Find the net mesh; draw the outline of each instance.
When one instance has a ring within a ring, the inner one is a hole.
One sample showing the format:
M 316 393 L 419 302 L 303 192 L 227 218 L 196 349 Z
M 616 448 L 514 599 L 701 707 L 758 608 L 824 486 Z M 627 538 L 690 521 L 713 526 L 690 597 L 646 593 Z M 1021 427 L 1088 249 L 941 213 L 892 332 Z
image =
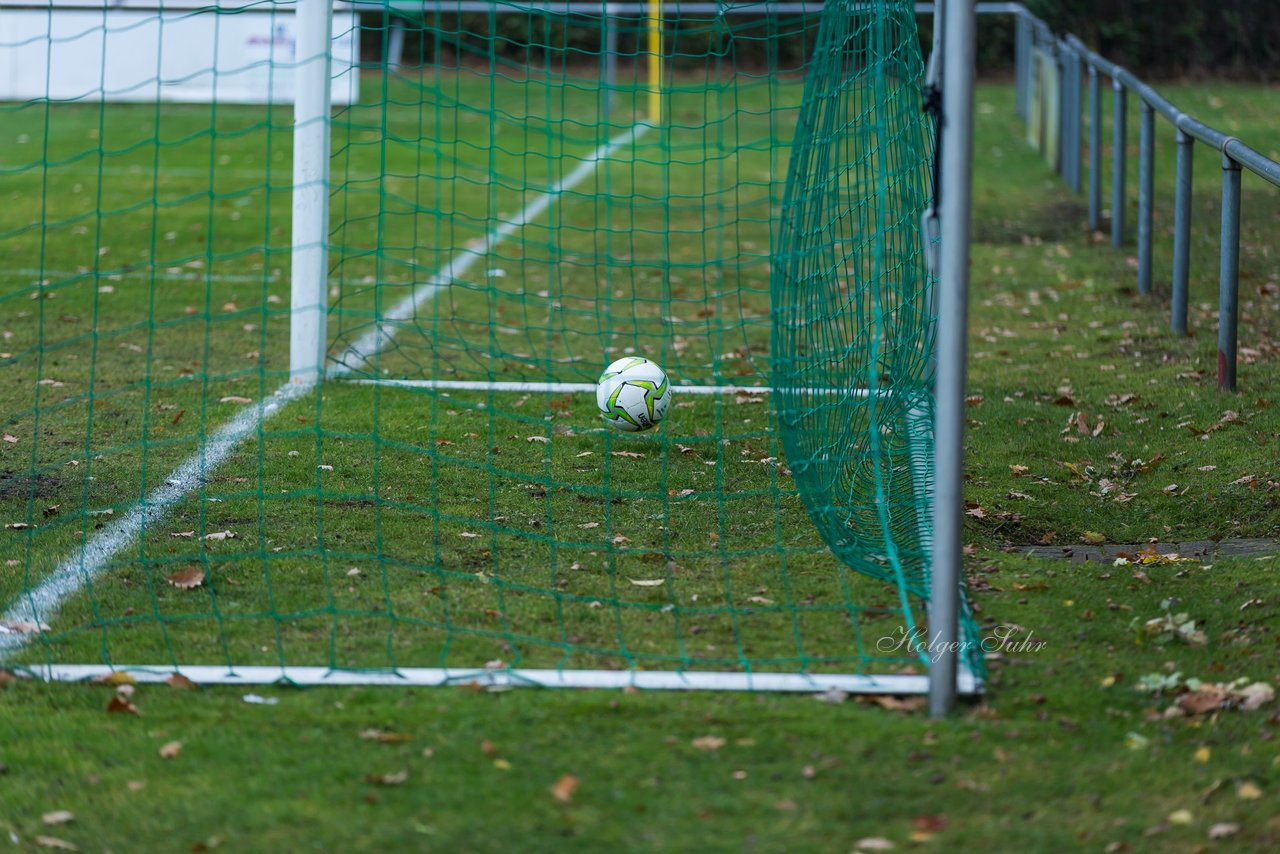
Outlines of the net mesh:
M 328 266 L 328 381 L 315 388 L 289 383 L 291 213 L 297 20 L 290 4 L 203 5 L 15 11 L 0 46 L 31 72 L 3 96 L 6 204 L 0 211 L 0 319 L 7 376 L 0 509 L 6 514 L 0 582 L 0 655 L 19 665 L 64 662 L 311 666 L 371 671 L 409 667 L 705 670 L 796 673 L 925 671 L 924 653 L 888 639 L 923 623 L 921 517 L 928 466 L 927 326 L 916 237 L 906 229 L 925 197 L 928 148 L 919 111 L 919 51 L 909 5 L 889 2 L 874 12 L 781 13 L 764 4 L 700 13 L 612 5 L 610 14 L 497 3 L 334 12 Z M 673 382 L 674 404 L 660 429 L 630 436 L 603 428 L 590 390 L 605 364 L 633 353 L 658 361 Z

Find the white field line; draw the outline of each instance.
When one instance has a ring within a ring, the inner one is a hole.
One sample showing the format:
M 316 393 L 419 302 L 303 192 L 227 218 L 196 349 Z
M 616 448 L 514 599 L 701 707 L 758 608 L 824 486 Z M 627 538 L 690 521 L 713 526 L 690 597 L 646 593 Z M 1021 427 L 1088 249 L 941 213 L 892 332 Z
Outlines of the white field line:
M 448 391 L 467 391 L 525 393 L 581 393 L 596 392 L 596 383 L 552 382 L 436 380 L 427 379 L 409 380 L 401 379 L 350 378 L 345 381 L 352 384 L 373 385 L 403 388 Z M 711 395 L 730 394 L 764 395 L 773 393 L 775 389 L 765 386 L 722 385 L 673 385 L 670 386 L 673 394 Z M 836 388 L 798 388 L 795 392 L 808 394 L 845 395 L 855 398 L 870 398 L 891 399 L 900 393 L 892 390 L 878 391 L 874 396 L 865 388 L 840 389 Z
M 0 618 L 0 661 L 26 645 L 36 633 L 13 630 L 4 625 L 47 624 L 63 603 L 106 569 L 112 558 L 135 540 L 150 525 L 158 524 L 175 504 L 191 493 L 246 438 L 258 434 L 265 419 L 315 387 L 313 382 L 286 383 L 265 399 L 246 407 L 229 423 L 207 438 L 200 450 L 171 473 L 163 486 L 144 498 L 138 506 L 85 540 L 78 553 L 62 561 L 53 572 L 34 588 L 23 593 Z M 599 162 L 636 139 L 649 126 L 639 125 L 601 145 L 581 164 L 508 221 L 495 228 L 486 238 L 484 250 L 467 250 L 460 253 L 427 284 L 418 287 L 384 316 L 393 321 L 409 319 L 421 303 L 431 298 L 478 260 L 484 253 L 548 209 L 560 195 L 591 175 Z M 367 357 L 389 342 L 399 326 L 395 322 L 382 324 L 356 342 Z M 345 364 L 332 371 L 336 376 L 349 372 L 355 365 Z
M 598 386 L 594 383 L 494 381 L 403 380 L 359 378 L 348 380 L 351 384 L 376 385 L 405 388 L 439 390 L 544 393 L 594 393 Z M 767 387 L 728 385 L 671 385 L 672 393 L 703 395 L 726 394 L 768 394 L 773 390 Z M 851 391 L 856 396 L 865 396 L 865 390 L 858 389 Z

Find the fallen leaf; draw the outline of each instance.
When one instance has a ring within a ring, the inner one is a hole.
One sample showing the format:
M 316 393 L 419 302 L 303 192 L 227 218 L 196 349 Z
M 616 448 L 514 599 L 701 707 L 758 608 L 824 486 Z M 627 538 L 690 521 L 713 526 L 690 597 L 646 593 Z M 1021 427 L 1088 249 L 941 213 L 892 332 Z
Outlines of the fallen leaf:
M 165 680 L 166 684 L 176 689 L 194 689 L 198 687 L 197 683 L 185 676 L 179 673 L 172 673 Z
M 927 700 L 921 696 L 914 696 L 901 698 L 893 695 L 866 695 L 859 697 L 860 702 L 874 704 L 887 710 L 907 713 L 923 709 Z
M 915 817 L 912 822 L 911 840 L 920 842 L 926 841 L 935 834 L 945 829 L 947 822 L 945 816 L 941 814 L 923 814 Z
M 1211 749 L 1206 746 L 1201 746 L 1193 753 L 1193 758 L 1196 762 L 1203 763 L 1207 763 L 1211 757 Z
M 1212 687 L 1207 687 L 1200 690 L 1183 694 L 1177 698 L 1177 706 L 1192 714 L 1201 714 L 1221 707 L 1226 701 L 1228 695 Z M 1200 748 L 1204 751 L 1208 748 Z
M 1086 531 L 1081 536 L 1081 541 L 1087 544 L 1096 545 L 1100 545 L 1106 542 L 1106 536 L 1098 532 Z
M 42 622 L 37 622 L 22 620 L 17 621 L 0 621 L 0 636 L 7 633 L 18 634 L 29 634 L 49 631 L 51 627 L 47 624 Z
M 182 750 L 183 744 L 179 741 L 170 741 L 162 746 L 157 753 L 161 758 L 168 759 L 176 758 Z
M 632 458 L 644 458 L 645 455 L 641 453 L 628 451 L 611 451 L 612 456 Z
M 5 670 L 0 670 L 0 686 L 2 686 L 17 681 L 17 677 L 12 672 Z
M 601 523 L 597 522 L 588 522 L 579 525 L 578 527 L 582 529 L 592 529 L 600 527 Z
M 880 837 L 869 837 L 858 840 L 854 846 L 856 851 L 888 851 L 895 849 L 895 844 L 890 840 Z
M 359 736 L 362 740 L 373 741 L 386 744 L 407 742 L 411 740 L 411 736 L 404 734 L 373 728 L 360 731 Z
M 635 586 L 644 587 L 656 587 L 665 583 L 665 579 L 635 579 L 628 577 L 628 581 Z
M 252 399 L 241 396 L 227 396 L 220 398 L 220 403 L 228 403 L 245 404 L 252 403 Z
M 18 437 L 6 433 L 2 436 L 4 441 L 11 444 L 15 444 L 19 442 Z
M 170 536 L 174 538 L 190 538 L 194 537 L 195 531 L 191 530 L 192 531 L 175 532 L 171 532 Z
M 43 824 L 50 825 L 58 825 L 73 821 L 75 817 L 73 813 L 66 810 L 57 810 L 42 815 L 41 819 Z
M 1187 825 L 1192 823 L 1193 817 L 1190 811 L 1185 809 L 1180 809 L 1171 813 L 1167 816 L 1167 820 L 1170 824 Z
M 1251 781 L 1246 780 L 1238 784 L 1236 788 L 1236 794 L 1239 799 L 1244 800 L 1256 800 L 1262 797 L 1262 789 Z
M 1211 840 L 1223 839 L 1234 835 L 1238 832 L 1240 828 L 1239 824 L 1231 822 L 1222 822 L 1211 825 L 1208 830 L 1208 838 Z
M 578 787 L 579 783 L 578 779 L 571 774 L 564 774 L 553 786 L 551 789 L 553 796 L 558 802 L 567 804 L 572 802 L 574 793 Z
M 45 847 L 73 851 L 79 851 L 78 847 L 75 844 L 59 838 L 39 835 L 34 838 L 37 845 Z
M 108 703 L 107 710 L 110 713 L 128 713 L 136 716 L 140 716 L 140 712 L 134 704 L 125 697 L 120 694 L 115 694 Z
M 526 438 L 529 443 L 537 442 L 550 444 L 551 440 L 550 438 L 543 436 L 531 436 Z
M 464 538 L 477 538 L 481 535 L 476 533 L 467 531 L 462 531 L 459 535 Z
M 201 586 L 205 578 L 205 574 L 203 570 L 198 567 L 192 567 L 187 569 L 178 571 L 166 576 L 166 581 L 173 586 L 180 589 L 190 589 Z
M 1275 689 L 1267 683 L 1255 682 L 1235 692 L 1240 709 L 1246 711 L 1252 711 L 1272 701 L 1275 696 Z
M 251 693 L 243 696 L 242 701 L 249 704 L 271 705 L 275 705 L 279 703 L 279 697 L 266 697 Z
M 394 786 L 403 784 L 408 778 L 408 771 L 402 770 L 397 772 L 375 775 L 367 775 L 365 779 L 368 783 L 385 786 Z
M 718 750 L 726 744 L 726 740 L 722 737 L 711 735 L 707 735 L 701 737 L 695 738 L 691 743 L 694 748 L 699 750 L 708 751 Z
M 838 687 L 833 686 L 825 691 L 814 696 L 818 701 L 829 704 L 843 704 L 848 698 L 849 694 Z
M 90 684 L 111 686 L 130 685 L 136 684 L 136 678 L 127 672 L 123 671 L 114 671 L 97 676 L 90 680 Z

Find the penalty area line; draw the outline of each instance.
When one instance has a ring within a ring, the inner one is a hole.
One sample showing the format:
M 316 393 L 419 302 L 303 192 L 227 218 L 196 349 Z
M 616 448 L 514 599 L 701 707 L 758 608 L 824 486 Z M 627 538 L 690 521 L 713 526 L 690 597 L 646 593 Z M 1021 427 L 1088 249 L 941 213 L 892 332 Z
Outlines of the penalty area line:
M 161 522 L 172 507 L 196 490 L 210 472 L 228 458 L 244 439 L 261 433 L 262 423 L 289 403 L 316 389 L 316 381 L 288 382 L 267 397 L 242 409 L 232 420 L 207 437 L 199 450 L 176 468 L 161 487 L 146 495 L 133 509 L 98 532 L 86 536 L 77 553 L 65 559 L 35 587 L 21 593 L 0 618 L 0 662 L 22 648 L 51 620 L 62 604 L 106 570 L 111 560 L 150 526 Z M 390 342 L 403 322 L 411 319 L 418 307 L 456 280 L 497 245 L 549 209 L 559 197 L 593 174 L 599 163 L 624 146 L 630 145 L 652 126 L 641 123 L 616 136 L 593 151 L 572 172 L 546 190 L 514 216 L 487 233 L 483 248 L 460 251 L 434 276 L 389 310 L 372 330 L 348 348 L 329 375 L 337 378 L 353 371 Z M 32 631 L 12 629 L 25 623 Z

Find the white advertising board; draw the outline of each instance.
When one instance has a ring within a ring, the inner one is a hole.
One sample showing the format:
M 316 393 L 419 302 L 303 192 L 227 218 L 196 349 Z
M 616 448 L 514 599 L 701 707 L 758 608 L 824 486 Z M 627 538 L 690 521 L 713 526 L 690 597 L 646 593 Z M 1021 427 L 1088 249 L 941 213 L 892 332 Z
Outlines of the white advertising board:
M 293 103 L 294 95 L 296 22 L 293 4 L 264 4 L 238 9 L 233 13 L 173 7 L 142 9 L 138 3 L 100 8 L 81 8 L 56 3 L 40 8 L 18 7 L 6 2 L 0 9 L 0 100 L 44 99 L 82 101 L 264 103 Z M 358 25 L 354 11 L 334 12 L 331 82 L 332 103 L 352 104 L 358 92 Z

